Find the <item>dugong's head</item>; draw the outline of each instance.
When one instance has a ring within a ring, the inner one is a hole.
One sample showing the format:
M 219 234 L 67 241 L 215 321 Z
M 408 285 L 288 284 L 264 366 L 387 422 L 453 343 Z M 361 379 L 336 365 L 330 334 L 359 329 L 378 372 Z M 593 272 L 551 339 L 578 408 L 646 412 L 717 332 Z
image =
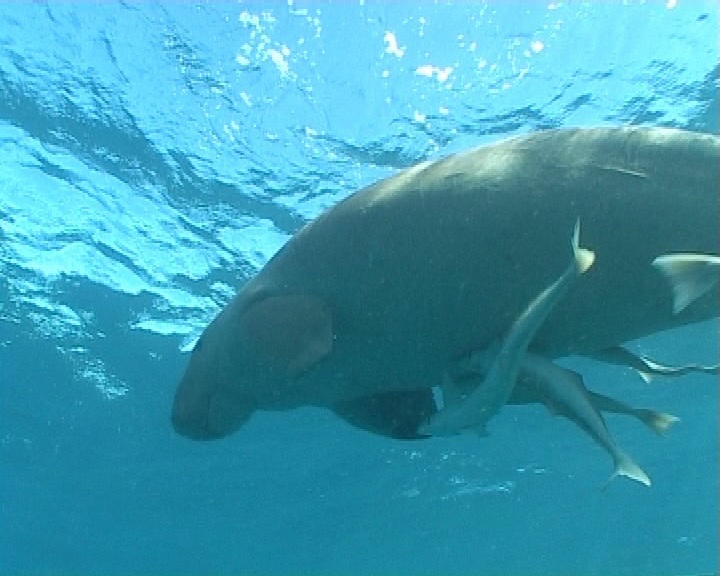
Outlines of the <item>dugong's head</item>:
M 181 435 L 198 440 L 222 438 L 239 429 L 256 409 L 274 409 L 289 408 L 302 403 L 301 393 L 294 384 L 297 378 L 331 352 L 333 339 L 331 314 L 321 299 L 308 295 L 280 295 L 266 292 L 252 295 L 244 290 L 238 294 L 205 330 L 193 350 L 189 364 L 176 392 L 171 416 L 173 427 Z

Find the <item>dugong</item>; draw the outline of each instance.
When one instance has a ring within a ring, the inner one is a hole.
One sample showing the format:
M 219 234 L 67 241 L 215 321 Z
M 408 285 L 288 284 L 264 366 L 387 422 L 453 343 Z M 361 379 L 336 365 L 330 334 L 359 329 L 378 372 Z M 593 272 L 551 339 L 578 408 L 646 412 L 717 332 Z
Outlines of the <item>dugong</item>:
M 720 141 L 716 136 L 662 128 L 625 127 L 554 130 L 522 136 L 418 165 L 354 193 L 302 228 L 222 310 L 199 338 L 175 396 L 171 420 L 178 433 L 194 439 L 217 439 L 238 430 L 256 410 L 284 410 L 307 405 L 327 407 L 363 426 L 353 407 L 371 398 L 405 398 L 404 392 L 424 393 L 441 380 L 449 364 L 471 352 L 486 349 L 505 334 L 531 300 L 563 272 L 567 260 L 567 223 L 582 219 L 584 240 L 599 256 L 586 280 L 577 284 L 550 313 L 530 345 L 530 351 L 550 359 L 571 354 L 592 355 L 638 337 L 718 316 L 718 294 L 711 289 L 674 314 L 672 290 L 652 261 L 660 255 L 675 253 L 715 254 L 718 246 L 718 180 Z

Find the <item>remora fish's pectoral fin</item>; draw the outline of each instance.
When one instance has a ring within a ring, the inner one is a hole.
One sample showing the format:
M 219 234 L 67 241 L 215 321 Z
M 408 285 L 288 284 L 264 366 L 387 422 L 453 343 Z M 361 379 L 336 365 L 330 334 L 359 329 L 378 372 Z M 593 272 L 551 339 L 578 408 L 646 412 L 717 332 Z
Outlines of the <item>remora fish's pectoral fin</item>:
M 532 380 L 535 387 L 552 405 L 556 411 L 576 424 L 585 432 L 612 457 L 615 468 L 610 480 L 618 476 L 624 476 L 639 482 L 647 486 L 651 486 L 651 480 L 641 467 L 619 447 L 610 434 L 603 418 L 580 374 L 556 364 L 536 354 L 527 353 L 521 366 L 523 377 Z
M 652 263 L 666 278 L 670 285 L 673 292 L 673 313 L 677 314 L 718 284 L 718 280 L 720 273 L 720 257 L 713 255 L 686 253 L 659 255 Z
M 342 401 L 333 405 L 332 410 L 336 415 L 355 427 L 390 438 L 404 440 L 424 439 L 428 437 L 417 432 L 418 426 L 434 414 L 437 410 L 432 389 L 424 389 L 401 391 L 391 391 L 354 399 Z
M 595 255 L 591 250 L 581 247 L 579 241 L 580 223 L 577 219 L 571 240 L 572 259 L 565 271 L 555 281 L 536 296 L 510 326 L 496 350 L 488 349 L 492 353 L 489 361 L 485 362 L 485 357 L 480 351 L 477 356 L 482 359 L 480 371 L 486 372 L 483 380 L 463 401 L 444 407 L 419 428 L 419 433 L 435 436 L 451 435 L 470 430 L 478 430 L 482 433 L 486 424 L 510 399 L 519 372 L 522 359 L 537 331 L 558 302 L 578 277 L 590 269 L 595 260 Z
M 244 329 L 256 353 L 279 363 L 286 371 L 289 378 L 294 378 L 305 372 L 331 352 L 333 344 L 332 316 L 323 300 L 314 296 L 306 295 L 273 295 L 252 303 L 243 314 Z
M 587 356 L 593 359 L 610 364 L 628 367 L 636 371 L 644 381 L 649 383 L 655 376 L 676 377 L 692 373 L 702 373 L 714 375 L 719 373 L 719 365 L 685 364 L 680 365 L 662 364 L 644 355 L 638 355 L 621 346 L 614 346 Z

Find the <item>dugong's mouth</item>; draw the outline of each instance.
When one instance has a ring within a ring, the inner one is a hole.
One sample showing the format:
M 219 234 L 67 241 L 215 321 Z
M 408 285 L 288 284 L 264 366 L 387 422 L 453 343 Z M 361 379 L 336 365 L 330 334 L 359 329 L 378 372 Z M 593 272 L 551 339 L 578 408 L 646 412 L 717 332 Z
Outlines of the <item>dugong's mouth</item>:
M 181 385 L 176 393 L 171 414 L 171 420 L 174 430 L 179 434 L 187 438 L 199 441 L 221 439 L 231 434 L 240 428 L 249 418 L 255 408 L 253 402 L 219 391 L 200 397 L 190 397 L 185 387 Z
M 179 434 L 193 440 L 206 440 L 219 439 L 226 435 L 215 429 L 209 425 L 210 404 L 211 398 L 208 397 L 199 402 L 197 401 L 190 404 L 179 390 L 175 397 L 171 416 L 171 420 L 174 430 Z

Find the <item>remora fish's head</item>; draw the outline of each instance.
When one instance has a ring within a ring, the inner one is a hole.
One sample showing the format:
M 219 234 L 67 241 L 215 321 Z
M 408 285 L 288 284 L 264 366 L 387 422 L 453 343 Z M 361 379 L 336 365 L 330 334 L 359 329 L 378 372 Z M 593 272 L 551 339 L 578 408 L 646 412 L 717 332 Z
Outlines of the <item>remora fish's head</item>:
M 331 351 L 333 340 L 331 315 L 321 300 L 312 296 L 266 294 L 250 297 L 241 291 L 206 329 L 196 345 L 185 373 L 176 392 L 171 419 L 177 433 L 192 439 L 203 440 L 222 438 L 238 430 L 249 418 L 256 409 L 280 409 L 293 407 L 296 390 L 295 380 Z

